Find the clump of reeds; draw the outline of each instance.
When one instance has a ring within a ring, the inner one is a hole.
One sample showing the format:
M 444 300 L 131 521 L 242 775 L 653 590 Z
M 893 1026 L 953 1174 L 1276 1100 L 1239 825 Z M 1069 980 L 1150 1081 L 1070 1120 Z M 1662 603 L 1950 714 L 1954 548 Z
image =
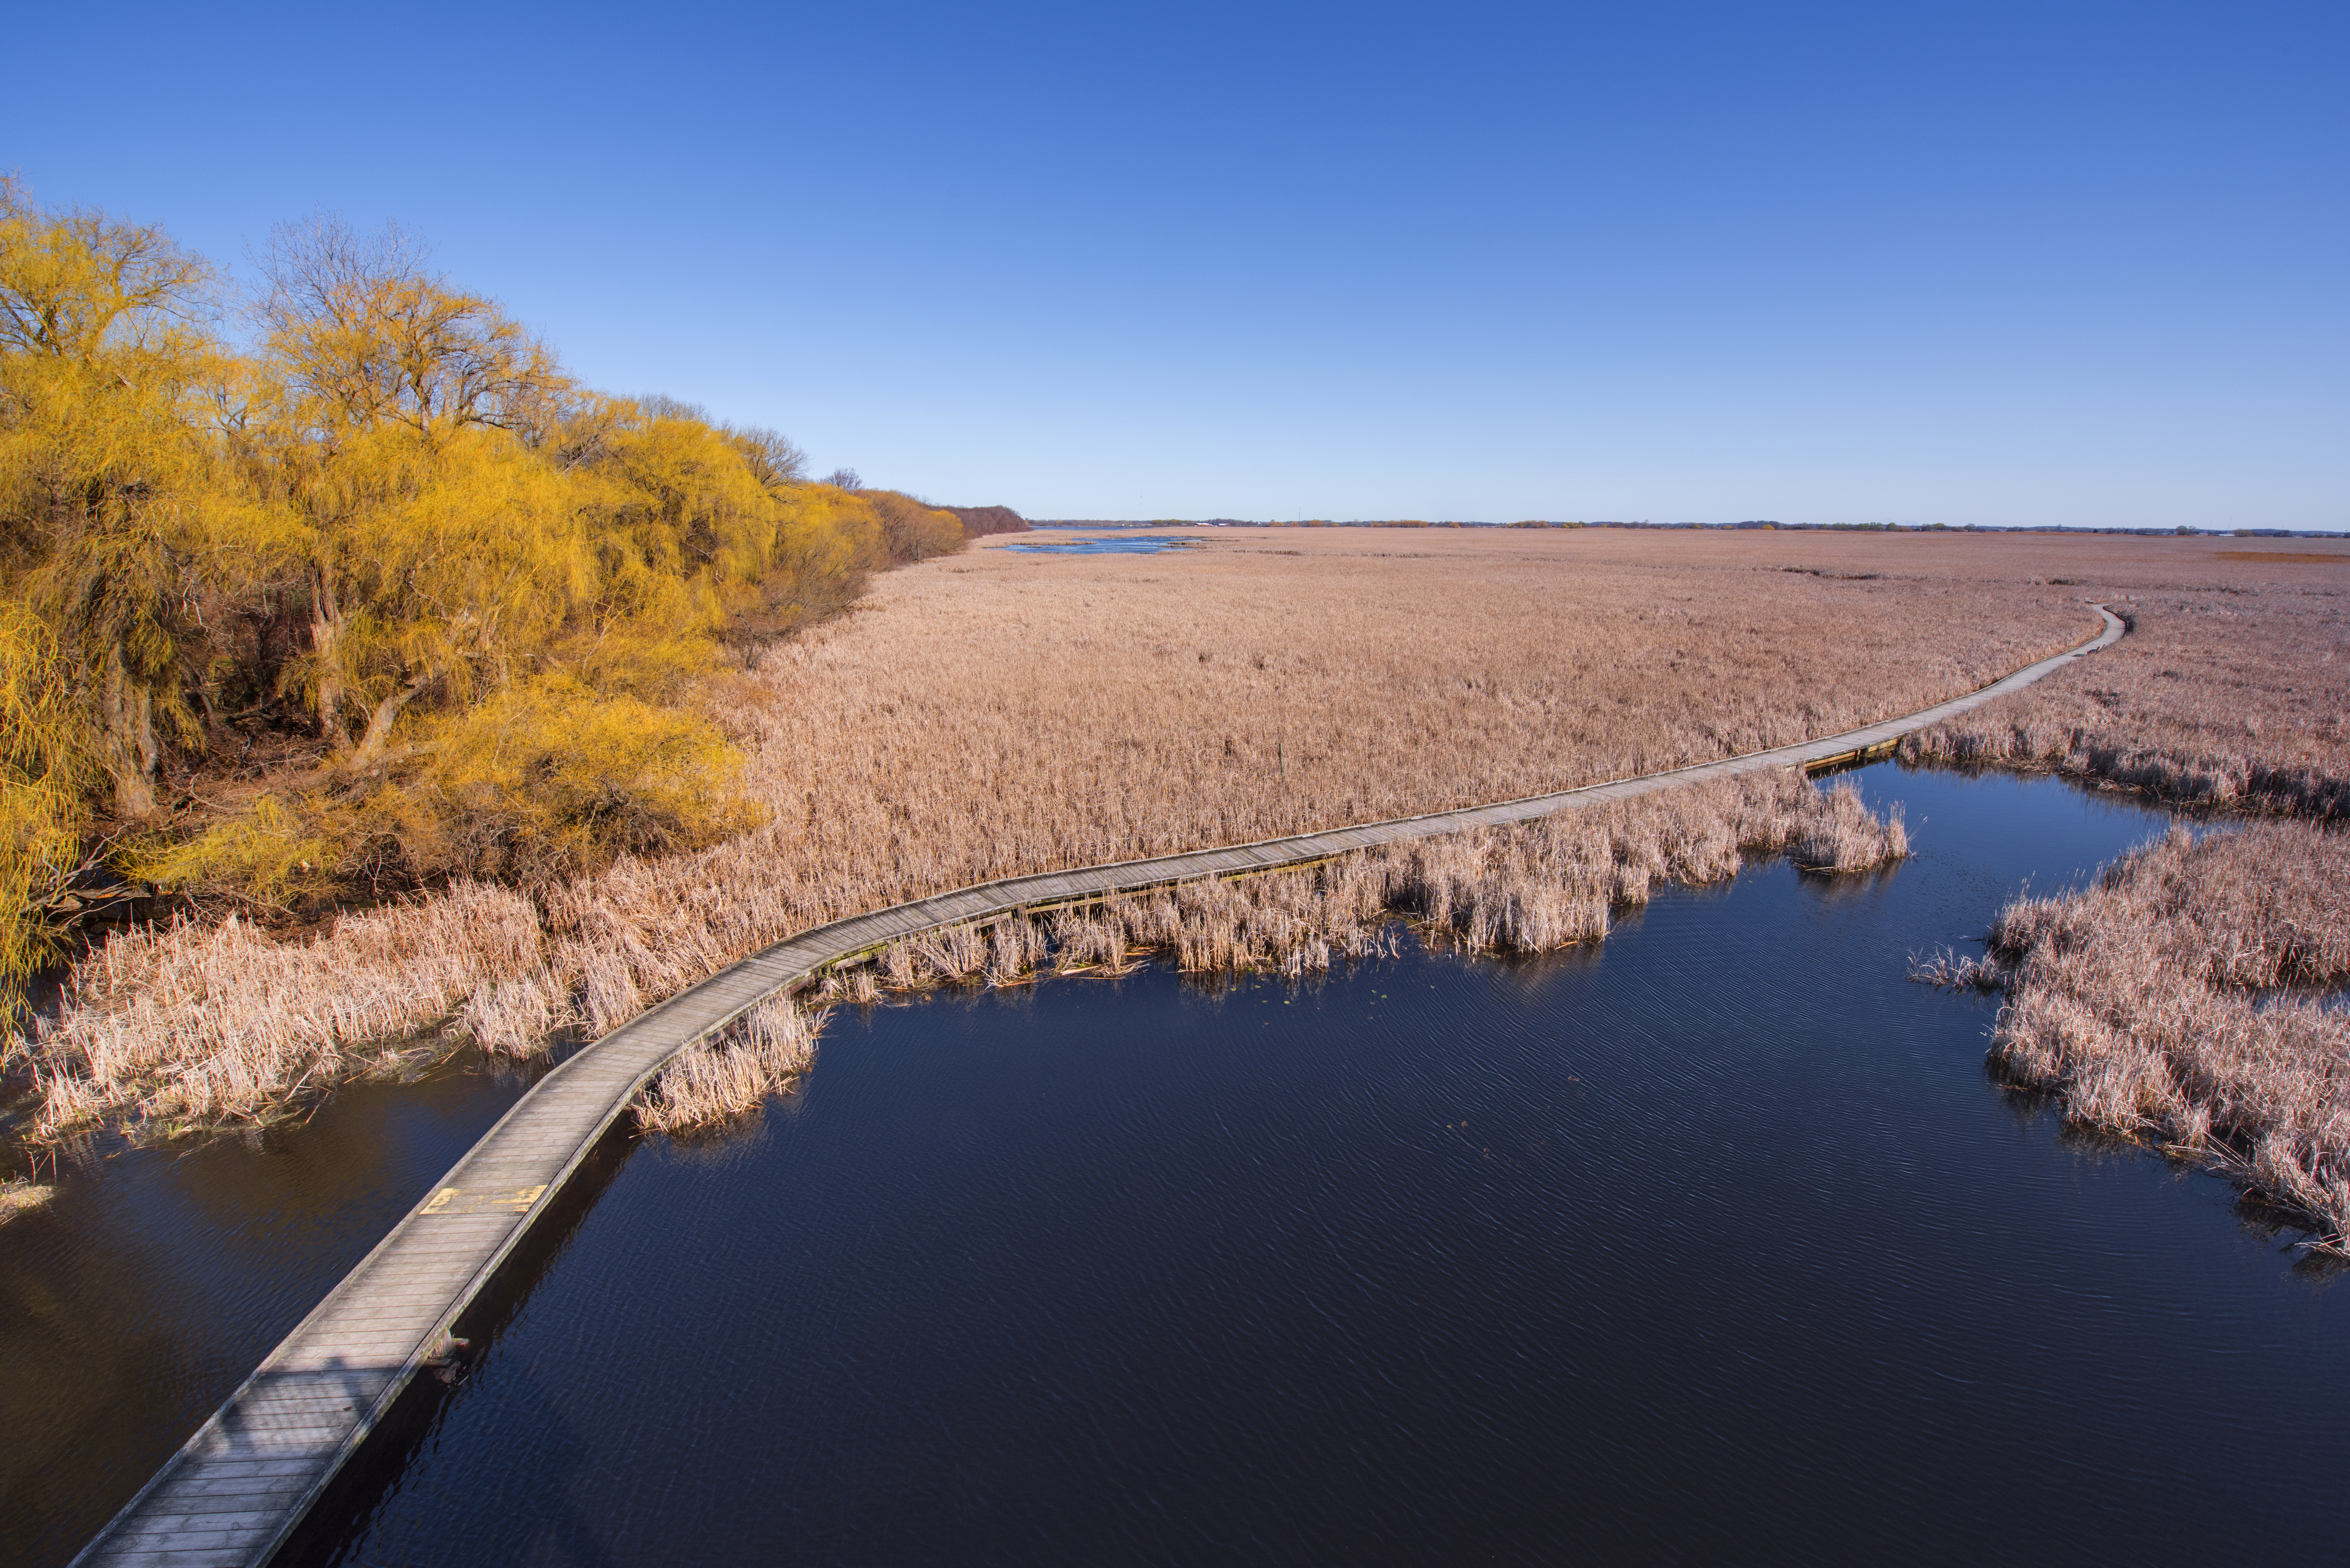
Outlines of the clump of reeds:
M 817 992 L 825 1001 L 865 1004 L 879 1001 L 883 990 L 872 969 L 861 961 L 854 966 L 839 965 L 827 971 L 817 985 Z
M 2002 988 L 2008 982 L 2008 971 L 1989 953 L 1964 958 L 1950 949 L 1938 949 L 1923 956 L 1912 954 L 1908 974 L 1910 980 L 1943 989 L 1990 992 Z
M 2017 1083 L 2055 1094 L 2068 1117 L 2222 1169 L 2266 1201 L 2305 1218 L 2324 1250 L 2345 1251 L 2350 1234 L 2350 1019 L 2317 994 L 2350 981 L 2350 846 L 2339 835 L 2299 824 L 2265 822 L 2198 839 L 2180 829 L 2115 863 L 2092 888 L 2068 896 L 2017 898 L 2002 912 L 1991 934 L 1991 954 L 2012 977 L 1990 1054 Z
M 55 1196 L 55 1188 L 22 1178 L 0 1179 L 0 1224 L 46 1204 Z
M 1796 866 L 1812 872 L 1835 873 L 1863 870 L 1907 857 L 1909 849 L 1902 806 L 1897 802 L 1884 818 L 1870 812 L 1851 784 L 1840 784 L 1824 793 L 1821 810 L 1807 814 L 1787 845 L 1787 856 Z
M 543 1051 L 554 1032 L 573 1015 L 567 987 L 544 967 L 514 979 L 494 981 L 476 987 L 456 1012 L 452 1029 L 484 1051 L 516 1057 L 528 1057 Z
M 677 1054 L 639 1096 L 635 1107 L 639 1125 L 646 1129 L 673 1134 L 714 1126 L 748 1113 L 772 1095 L 787 1092 L 813 1064 L 816 1039 L 825 1022 L 825 1014 L 809 1015 L 786 997 L 775 996 L 754 1006 L 733 1023 Z

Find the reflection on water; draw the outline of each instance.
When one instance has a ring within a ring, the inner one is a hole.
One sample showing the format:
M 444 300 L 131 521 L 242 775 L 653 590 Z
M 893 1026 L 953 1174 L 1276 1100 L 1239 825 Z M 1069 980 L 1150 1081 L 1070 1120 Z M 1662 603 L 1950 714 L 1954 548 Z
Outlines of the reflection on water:
M 837 1015 L 805 1094 L 722 1141 L 639 1144 L 329 1558 L 348 1563 L 1364 1562 L 2073 1557 L 2186 1563 L 2336 1555 L 2345 1516 L 2350 1309 L 2334 1276 L 2241 1219 L 2229 1189 L 2124 1149 L 2078 1146 L 1983 1071 L 1991 1002 L 1906 983 L 1910 951 L 1970 942 L 2022 879 L 2057 888 L 2158 827 L 2159 819 L 2047 783 L 1875 770 L 1856 775 L 1872 798 L 1906 801 L 1919 854 L 1885 876 L 1828 884 L 1771 866 L 1722 888 L 1664 896 L 1597 950 L 1498 962 L 1413 950 L 1301 991 L 1253 981 L 1211 992 L 1163 971 Z

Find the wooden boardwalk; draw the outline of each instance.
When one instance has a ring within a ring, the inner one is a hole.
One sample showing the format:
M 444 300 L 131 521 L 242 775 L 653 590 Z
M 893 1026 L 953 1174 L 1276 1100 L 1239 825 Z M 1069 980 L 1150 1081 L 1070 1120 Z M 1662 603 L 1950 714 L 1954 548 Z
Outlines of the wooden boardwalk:
M 2096 639 L 1950 702 L 1858 731 L 1754 754 L 1550 794 L 1195 853 L 1018 877 L 953 891 L 811 929 L 731 966 L 585 1047 L 535 1085 L 294 1331 L 75 1560 L 77 1565 L 172 1564 L 192 1568 L 262 1563 L 274 1552 L 442 1342 L 455 1322 L 642 1086 L 671 1055 L 773 994 L 802 985 L 825 966 L 902 937 L 964 921 L 1199 878 L 1297 866 L 1371 846 L 1521 821 L 1690 783 L 1773 768 L 1822 766 L 1874 756 L 1908 733 L 2027 685 L 2117 640 L 2123 624 L 2099 606 L 2106 628 Z

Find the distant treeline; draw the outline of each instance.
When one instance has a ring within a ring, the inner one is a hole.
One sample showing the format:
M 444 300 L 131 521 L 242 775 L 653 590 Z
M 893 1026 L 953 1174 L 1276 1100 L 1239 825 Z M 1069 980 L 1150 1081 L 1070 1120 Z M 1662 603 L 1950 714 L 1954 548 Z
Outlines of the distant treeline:
M 692 679 L 850 602 L 871 571 L 962 546 L 960 518 L 898 493 L 809 482 L 801 452 L 777 431 L 727 424 L 667 397 L 613 397 L 578 386 L 547 347 L 485 299 L 430 269 L 421 248 L 396 230 L 368 237 L 326 219 L 278 230 L 247 293 L 158 228 L 35 204 L 18 184 L 0 180 L 0 981 L 20 978 L 45 961 L 73 919 L 127 880 L 294 910 L 468 873 L 530 881 L 585 869 L 617 855 L 699 845 L 749 821 L 735 753 L 686 698 Z
M 940 509 L 954 514 L 960 520 L 966 536 L 974 536 L 1027 531 L 1030 524 L 1013 509 L 1000 505 L 981 507 L 944 507 Z

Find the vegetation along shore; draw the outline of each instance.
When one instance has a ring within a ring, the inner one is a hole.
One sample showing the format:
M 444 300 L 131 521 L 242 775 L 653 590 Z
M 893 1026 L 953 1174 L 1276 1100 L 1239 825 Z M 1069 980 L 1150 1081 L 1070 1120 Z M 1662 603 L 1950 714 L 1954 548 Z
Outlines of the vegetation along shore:
M 879 578 L 859 611 L 768 648 L 745 670 L 707 675 L 764 823 L 700 852 L 621 857 L 598 873 L 521 887 L 468 879 L 287 938 L 257 919 L 184 919 L 120 935 L 77 964 L 55 1020 L 26 1047 L 41 1076 L 40 1136 L 56 1137 L 106 1116 L 175 1127 L 248 1115 L 306 1085 L 399 1060 L 452 1032 L 498 1049 L 527 1049 L 567 1025 L 598 1033 L 743 953 L 827 919 L 976 881 L 1504 798 L 1750 751 L 1925 705 L 2078 640 L 2095 620 L 2069 590 L 1879 576 L 1849 583 L 1754 560 L 1680 558 L 1648 546 L 1614 558 L 1558 537 L 1513 535 L 1428 552 L 1211 550 L 1128 561 L 1023 556 L 985 546 Z M 1410 635 L 1421 624 L 1447 629 L 1437 644 Z
M 2230 1175 L 2264 1207 L 2313 1227 L 2320 1249 L 2350 1251 L 2350 1033 L 2339 1003 L 2350 964 L 2350 546 L 2295 541 L 2287 546 L 2201 540 L 2175 570 L 2144 576 L 2126 608 L 2132 632 L 2091 668 L 2066 669 L 2024 691 L 1905 740 L 1902 756 L 1918 762 L 2047 769 L 2181 805 L 2205 822 L 2199 836 L 2179 832 L 2110 867 L 2095 886 L 2069 895 L 2017 898 L 1995 921 L 1981 960 L 1929 959 L 1921 974 L 2005 991 L 1991 1057 L 2020 1087 L 2050 1092 L 2070 1119 Z

